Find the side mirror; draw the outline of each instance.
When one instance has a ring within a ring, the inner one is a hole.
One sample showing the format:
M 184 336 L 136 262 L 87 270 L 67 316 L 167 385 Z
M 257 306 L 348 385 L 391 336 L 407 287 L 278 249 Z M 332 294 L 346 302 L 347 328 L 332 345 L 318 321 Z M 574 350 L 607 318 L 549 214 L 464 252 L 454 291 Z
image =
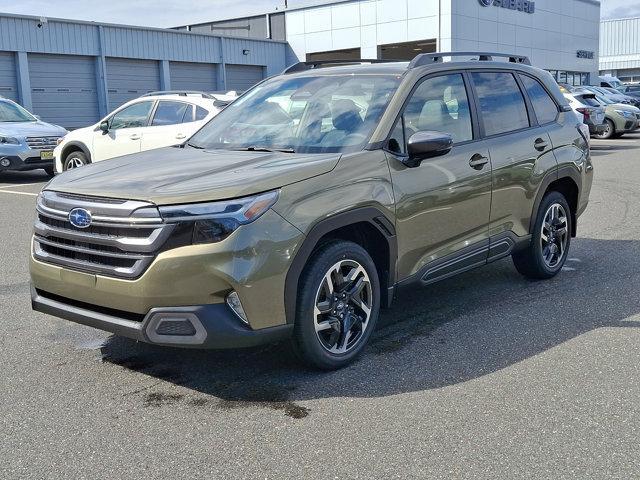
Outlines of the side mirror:
M 109 121 L 107 120 L 100 122 L 99 128 L 105 136 L 109 131 Z
M 444 155 L 451 151 L 453 144 L 453 140 L 450 134 L 434 131 L 422 131 L 414 134 L 410 137 L 407 144 L 408 156 L 403 162 L 407 167 L 413 168 L 419 166 L 423 160 Z

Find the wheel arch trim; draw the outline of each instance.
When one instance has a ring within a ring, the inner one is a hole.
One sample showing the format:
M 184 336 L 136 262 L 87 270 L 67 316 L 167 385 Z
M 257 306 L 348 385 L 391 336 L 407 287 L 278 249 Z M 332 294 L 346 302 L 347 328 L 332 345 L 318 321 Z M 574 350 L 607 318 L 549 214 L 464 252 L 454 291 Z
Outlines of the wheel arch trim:
M 302 244 L 295 255 L 285 279 L 285 311 L 287 324 L 294 324 L 297 306 L 298 286 L 301 274 L 309 259 L 322 238 L 328 234 L 342 228 L 361 223 L 367 223 L 376 229 L 386 240 L 389 253 L 389 269 L 387 281 L 387 291 L 381 291 L 383 305 L 388 305 L 393 297 L 393 289 L 395 285 L 397 254 L 397 242 L 394 225 L 378 207 L 371 206 L 357 208 L 348 211 L 339 213 L 319 221 L 310 228 Z
M 575 166 L 567 165 L 563 165 L 548 173 L 542 180 L 535 199 L 529 224 L 529 233 L 532 234 L 534 229 L 537 215 L 542 200 L 550 185 L 555 182 L 566 178 L 572 180 L 575 184 L 578 191 L 578 198 L 580 195 L 580 186 L 582 182 L 580 173 Z M 571 212 L 572 216 L 572 229 L 576 232 L 576 224 L 577 212 Z
M 92 160 L 91 154 L 88 148 L 83 142 L 79 141 L 70 141 L 66 143 L 62 150 L 62 156 L 61 161 L 64 165 L 65 158 L 70 152 L 78 149 L 83 152 L 86 156 L 90 164 Z M 76 146 L 78 148 L 72 148 Z

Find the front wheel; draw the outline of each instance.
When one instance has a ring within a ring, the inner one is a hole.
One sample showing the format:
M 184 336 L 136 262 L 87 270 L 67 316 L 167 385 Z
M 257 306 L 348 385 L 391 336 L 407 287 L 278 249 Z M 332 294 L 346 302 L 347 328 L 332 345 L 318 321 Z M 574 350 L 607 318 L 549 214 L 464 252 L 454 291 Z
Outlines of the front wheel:
M 512 257 L 516 268 L 524 276 L 535 279 L 550 279 L 559 273 L 566 261 L 571 241 L 572 221 L 571 210 L 564 196 L 556 191 L 547 193 L 541 203 L 538 211 L 530 245 L 524 250 L 514 253 Z
M 293 341 L 294 351 L 310 366 L 321 369 L 330 370 L 341 368 L 353 361 L 362 351 L 367 343 L 375 327 L 379 313 L 380 299 L 380 287 L 376 267 L 370 255 L 360 246 L 354 243 L 345 241 L 332 241 L 320 247 L 311 258 L 304 270 L 300 279 L 296 317 Z
M 605 129 L 601 132 L 595 134 L 594 136 L 599 139 L 608 139 L 612 138 L 615 134 L 615 126 L 614 124 L 611 120 L 607 119 L 605 121 Z
M 86 156 L 83 152 L 79 151 L 73 151 L 67 155 L 64 161 L 63 166 L 63 171 L 66 171 L 72 169 L 78 168 L 88 164 L 89 162 Z

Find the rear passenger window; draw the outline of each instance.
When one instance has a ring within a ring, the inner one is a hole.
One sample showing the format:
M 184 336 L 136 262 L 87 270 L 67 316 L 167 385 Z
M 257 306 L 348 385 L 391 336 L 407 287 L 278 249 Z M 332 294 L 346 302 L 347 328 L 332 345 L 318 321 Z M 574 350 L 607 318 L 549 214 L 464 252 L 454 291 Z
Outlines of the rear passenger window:
M 524 98 L 515 78 L 511 73 L 503 72 L 488 72 L 480 73 L 476 72 L 471 74 L 478 96 L 486 135 L 490 136 L 509 132 L 529 127 L 530 125 Z
M 183 123 L 186 114 L 191 112 L 189 104 L 181 102 L 165 101 L 160 101 L 155 113 L 152 126 L 158 126 L 171 125 Z
M 198 106 L 196 110 L 195 120 L 198 121 L 202 120 L 207 117 L 207 116 L 209 113 L 207 110 L 199 106 Z
M 532 103 L 539 124 L 545 124 L 555 121 L 558 115 L 558 107 L 554 101 L 540 83 L 536 80 L 528 76 L 520 75 L 521 79 Z

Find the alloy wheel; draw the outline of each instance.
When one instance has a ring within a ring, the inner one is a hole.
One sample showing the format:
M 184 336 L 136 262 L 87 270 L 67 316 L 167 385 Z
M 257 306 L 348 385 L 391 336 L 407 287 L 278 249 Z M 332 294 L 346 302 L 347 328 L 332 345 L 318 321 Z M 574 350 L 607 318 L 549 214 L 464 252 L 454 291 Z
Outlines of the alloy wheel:
M 82 167 L 84 163 L 80 158 L 76 157 L 72 157 L 67 160 L 66 165 L 66 170 Z
M 548 268 L 553 269 L 557 267 L 562 261 L 565 254 L 569 234 L 568 227 L 568 217 L 565 209 L 560 203 L 554 203 L 548 209 L 545 214 L 541 231 L 542 256 L 545 264 Z
M 365 269 L 355 260 L 342 260 L 332 266 L 323 278 L 317 292 L 314 311 L 314 322 L 317 338 L 324 349 L 333 354 L 344 354 L 355 348 L 363 337 L 369 323 L 373 306 L 373 293 L 370 279 Z

